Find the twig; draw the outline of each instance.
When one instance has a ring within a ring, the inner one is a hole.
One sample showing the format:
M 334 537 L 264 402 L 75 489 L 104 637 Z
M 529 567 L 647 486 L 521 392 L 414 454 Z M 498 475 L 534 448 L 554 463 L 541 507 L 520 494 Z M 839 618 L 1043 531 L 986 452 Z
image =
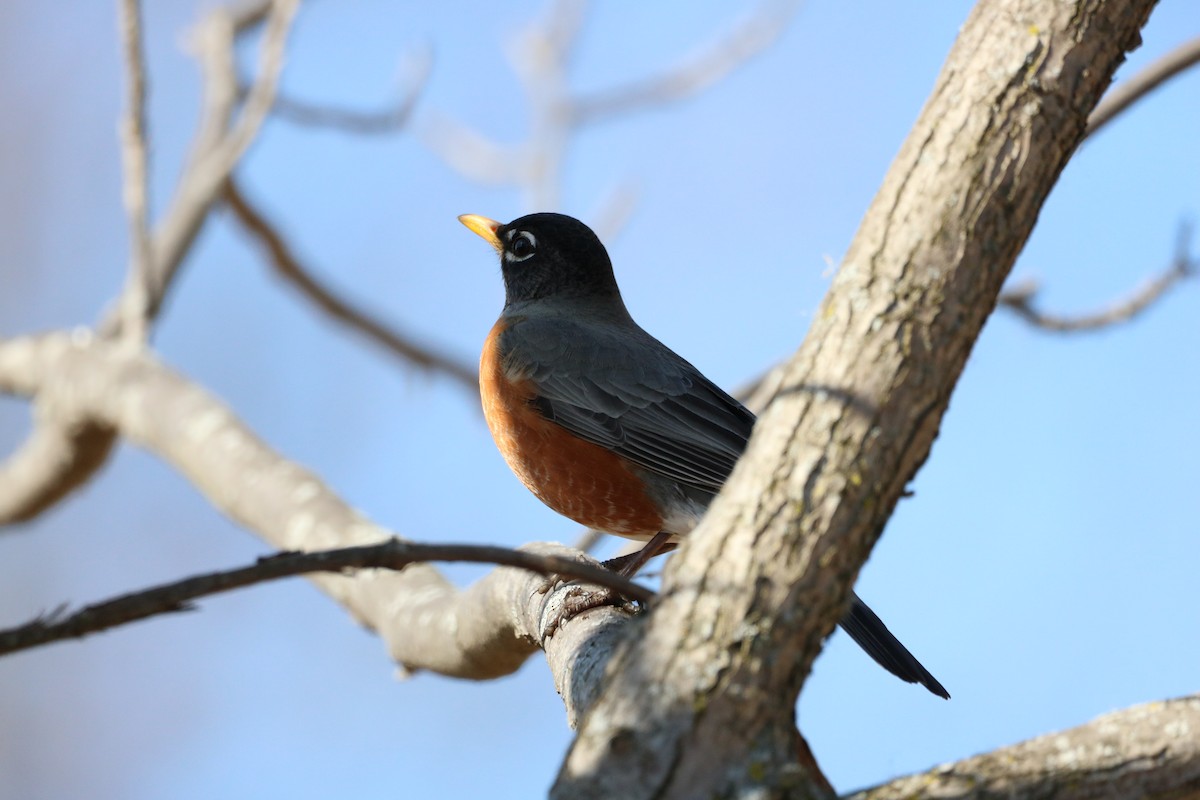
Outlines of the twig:
M 407 125 L 423 90 L 427 84 L 432 65 L 432 50 L 425 47 L 420 53 L 410 59 L 411 65 L 407 71 L 411 73 L 405 81 L 406 86 L 397 101 L 389 107 L 376 111 L 363 111 L 339 108 L 312 103 L 277 93 L 271 113 L 298 125 L 337 129 L 354 135 L 384 135 L 394 133 Z M 243 94 L 249 90 L 242 88 Z
M 635 112 L 646 108 L 659 107 L 690 97 L 715 84 L 734 70 L 771 46 L 785 28 L 800 3 L 791 0 L 764 3 L 750 16 L 696 57 L 648 79 L 575 98 L 568 106 L 570 124 L 577 126 L 596 123 L 615 116 Z
M 998 303 L 1012 311 L 1029 323 L 1044 330 L 1059 332 L 1073 332 L 1092 331 L 1132 320 L 1165 296 L 1170 289 L 1183 280 L 1195 276 L 1200 269 L 1190 254 L 1189 247 L 1191 232 L 1190 225 L 1182 224 L 1178 236 L 1176 253 L 1172 266 L 1128 297 L 1100 311 L 1074 317 L 1044 313 L 1033 306 L 1039 286 L 1031 281 L 1000 294 Z
M 170 209 L 165 216 L 155 238 L 156 293 L 151 299 L 151 313 L 157 313 L 186 253 L 232 170 L 253 140 L 271 108 L 282 69 L 286 42 L 299 0 L 271 0 L 266 19 L 266 28 L 259 54 L 258 75 L 236 120 L 228 124 L 238 93 L 233 51 L 236 37 L 246 29 L 234 26 L 235 19 L 240 24 L 254 24 L 261 18 L 254 8 L 235 18 L 214 14 L 201 26 L 199 39 L 205 65 L 207 99 L 205 116 L 193 152 Z
M 502 144 L 435 110 L 426 116 L 423 123 L 418 126 L 418 136 L 427 149 L 453 170 L 469 180 L 487 186 L 520 187 L 528 182 L 531 171 L 531 162 L 524 148 Z
M 408 95 L 393 107 L 375 111 L 364 111 L 324 106 L 281 95 L 276 98 L 272 113 L 298 125 L 334 129 L 358 135 L 387 135 L 401 129 L 408 123 L 415 103 L 415 95 Z
M 245 229 L 255 237 L 270 255 L 270 262 L 277 272 L 312 302 L 332 317 L 364 335 L 408 364 L 413 364 L 433 372 L 445 374 L 472 391 L 478 391 L 478 374 L 471 365 L 451 355 L 418 343 L 389 326 L 370 313 L 356 307 L 324 285 L 300 261 L 277 230 L 240 190 L 235 179 L 231 178 L 226 183 L 224 198 Z
M 1163 297 L 1177 283 L 1196 274 L 1196 262 L 1189 256 L 1190 225 L 1182 225 L 1180 231 L 1175 260 L 1171 267 L 1123 300 L 1098 312 L 1072 317 L 1047 313 L 1033 307 L 1039 285 L 1032 280 L 1006 291 L 999 297 L 998 304 L 1008 309 L 1035 327 L 1054 332 L 1077 332 L 1097 330 L 1133 319 Z M 1116 86 L 1089 115 L 1085 138 L 1089 138 L 1114 119 L 1168 80 L 1200 62 L 1200 36 L 1181 45 L 1152 63 L 1126 81 Z
M 638 187 L 631 181 L 627 180 L 622 182 L 605 197 L 601 205 L 592 215 L 591 226 L 602 242 L 610 242 L 616 239 L 623 230 L 631 217 L 639 196 Z
M 490 564 L 521 568 L 543 575 L 573 577 L 613 590 L 630 599 L 648 603 L 655 593 L 601 566 L 589 562 L 492 546 L 412 543 L 393 538 L 380 544 L 311 552 L 286 552 L 261 558 L 253 565 L 231 570 L 205 574 L 131 593 L 88 606 L 67 615 L 62 607 L 20 626 L 0 631 L 0 656 L 61 640 L 81 637 L 160 614 L 188 610 L 196 599 L 277 579 L 317 572 L 341 573 L 346 571 L 372 568 L 400 570 L 413 563 L 437 561 Z
M 122 331 L 130 341 L 144 342 L 148 334 L 148 308 L 151 291 L 151 255 L 148 225 L 148 144 L 146 114 L 146 75 L 142 36 L 141 6 L 139 0 L 120 0 L 121 29 L 128 98 L 121 124 L 124 202 L 129 223 L 130 259 L 126 286 L 122 298 Z
M 1181 45 L 1143 69 L 1128 80 L 1116 86 L 1093 111 L 1088 120 L 1086 136 L 1091 136 L 1130 106 L 1150 93 L 1164 82 L 1200 62 L 1200 36 Z

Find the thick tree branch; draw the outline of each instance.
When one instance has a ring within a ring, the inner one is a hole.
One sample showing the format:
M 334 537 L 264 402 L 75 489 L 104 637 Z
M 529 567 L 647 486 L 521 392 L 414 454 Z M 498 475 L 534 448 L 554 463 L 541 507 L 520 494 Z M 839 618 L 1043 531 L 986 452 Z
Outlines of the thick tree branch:
M 156 454 L 184 475 L 217 509 L 279 549 L 297 552 L 380 543 L 393 534 L 369 521 L 330 491 L 316 476 L 273 452 L 212 395 L 161 365 L 153 356 L 94 336 L 55 333 L 0 341 L 0 392 L 52 401 L 57 416 L 84 420 L 113 429 L 130 442 Z M 522 569 L 500 568 L 460 591 L 428 564 L 413 564 L 399 572 L 367 571 L 354 577 L 318 575 L 312 581 L 383 638 L 393 658 L 406 670 L 430 670 L 454 677 L 484 679 L 509 674 L 542 647 L 572 720 L 595 698 L 603 668 L 631 614 L 608 605 L 588 612 L 555 629 L 565 606 L 571 603 L 576 587 L 559 585 L 547 593 L 545 579 Z M 561 545 L 534 543 L 521 549 L 576 560 L 583 554 Z
M 200 575 L 96 603 L 68 614 L 64 607 L 18 627 L 0 631 L 0 656 L 61 640 L 82 637 L 164 613 L 191 610 L 193 600 L 277 579 L 319 572 L 339 573 L 361 569 L 400 570 L 412 564 L 439 561 L 499 565 L 520 568 L 545 576 L 580 579 L 613 590 L 630 599 L 647 603 L 654 593 L 593 562 L 492 546 L 412 543 L 394 537 L 380 544 L 301 553 L 285 552 L 261 558 L 252 566 Z
M 984 0 L 975 7 L 947 59 L 937 85 L 868 211 L 804 343 L 785 370 L 779 391 L 757 423 L 749 448 L 701 524 L 666 567 L 660 597 L 643 624 L 644 632 L 616 655 L 603 695 L 582 725 L 551 794 L 557 798 L 743 796 L 819 796 L 821 791 L 796 756 L 794 701 L 823 642 L 845 609 L 850 585 L 908 483 L 928 455 L 956 380 L 1049 191 L 1084 135 L 1086 120 L 1155 4 L 1150 0 L 1063 4 L 1053 0 Z
M 279 232 L 243 193 L 236 180 L 231 177 L 226 184 L 224 197 L 227 204 L 246 230 L 255 237 L 266 251 L 276 272 L 317 307 L 394 355 L 407 365 L 415 365 L 433 373 L 444 374 L 474 393 L 478 393 L 478 374 L 474 366 L 450 354 L 420 343 L 410 336 L 401 333 L 369 312 L 357 307 L 320 282 L 311 270 L 303 265 Z
M 908 776 L 848 796 L 854 800 L 905 800 L 916 797 L 955 798 L 959 800 L 991 800 L 995 798 L 1054 798 L 1058 800 L 1129 800 L 1133 798 L 1169 800 L 1196 800 L 1200 795 L 1200 698 L 1196 695 L 1143 705 L 1104 715 L 1087 724 L 1066 731 L 1045 735 L 1022 743 Z

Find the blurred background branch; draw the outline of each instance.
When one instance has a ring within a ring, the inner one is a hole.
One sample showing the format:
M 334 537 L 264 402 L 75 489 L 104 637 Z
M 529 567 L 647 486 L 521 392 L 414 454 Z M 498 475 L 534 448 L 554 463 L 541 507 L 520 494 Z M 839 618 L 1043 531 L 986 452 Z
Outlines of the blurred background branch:
M 517 145 L 503 144 L 441 113 L 434 113 L 417 131 L 423 143 L 435 155 L 468 179 L 487 185 L 510 187 L 520 190 L 524 207 L 531 211 L 560 209 L 564 168 L 573 137 L 579 128 L 646 110 L 659 109 L 703 92 L 771 46 L 790 22 L 800 5 L 798 0 L 768 0 L 759 4 L 745 19 L 719 35 L 695 57 L 683 59 L 660 74 L 602 91 L 579 94 L 571 88 L 571 66 L 588 6 L 587 0 L 554 0 L 540 22 L 531 25 L 509 43 L 506 52 L 520 83 L 529 109 L 528 138 Z M 627 216 L 633 194 L 623 187 L 599 204 L 601 224 L 597 231 L 606 242 L 614 239 Z
M 1039 287 L 1037 281 L 1027 281 L 1004 292 L 999 299 L 1000 306 L 1007 308 L 1035 327 L 1052 332 L 1071 332 L 1094 331 L 1132 320 L 1150 308 L 1183 280 L 1195 276 L 1198 270 L 1196 258 L 1191 255 L 1191 224 L 1180 224 L 1175 253 L 1171 266 L 1127 297 L 1101 310 L 1077 316 L 1067 316 L 1043 312 L 1036 307 L 1035 302 Z
M 311 269 L 302 264 L 282 235 L 244 194 L 236 179 L 231 177 L 226 184 L 224 199 L 245 230 L 257 240 L 267 254 L 269 262 L 278 275 L 297 290 L 318 309 L 397 357 L 404 365 L 413 365 L 431 372 L 445 375 L 472 392 L 478 392 L 478 375 L 473 365 L 432 345 L 425 345 L 410 335 L 401 332 L 375 315 L 358 307 L 321 282 Z
M 123 335 L 124 324 L 133 323 L 132 341 L 145 341 L 167 292 L 230 172 L 252 142 L 271 104 L 283 62 L 286 40 L 299 0 L 274 0 L 240 8 L 237 12 L 216 8 L 197 27 L 196 37 L 206 80 L 206 103 L 193 151 L 169 208 L 151 234 L 147 228 L 147 150 L 145 115 L 145 79 L 141 44 L 140 5 L 133 0 L 122 0 L 126 71 L 129 85 L 129 109 L 121 130 L 126 167 L 124 193 L 130 219 L 130 265 L 125 290 L 97 329 L 105 336 Z M 52 414 L 39 414 L 35 424 L 48 429 L 31 433 L 30 438 L 0 464 L 0 526 L 32 519 L 80 487 L 105 463 L 113 445 L 113 430 L 84 419 L 60 420 Z M 238 118 L 233 122 L 234 74 L 232 68 L 236 39 L 265 17 L 268 24 L 260 54 L 260 74 Z

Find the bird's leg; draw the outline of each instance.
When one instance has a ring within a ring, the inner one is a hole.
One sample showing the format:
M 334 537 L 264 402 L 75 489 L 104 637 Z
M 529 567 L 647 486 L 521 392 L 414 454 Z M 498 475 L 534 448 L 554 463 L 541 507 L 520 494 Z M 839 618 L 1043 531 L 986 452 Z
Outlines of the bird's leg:
M 661 530 L 653 536 L 641 549 L 634 553 L 614 558 L 603 562 L 605 567 L 616 572 L 624 578 L 632 579 L 648 561 L 659 554 L 668 552 L 676 548 L 677 544 L 670 541 L 673 534 Z

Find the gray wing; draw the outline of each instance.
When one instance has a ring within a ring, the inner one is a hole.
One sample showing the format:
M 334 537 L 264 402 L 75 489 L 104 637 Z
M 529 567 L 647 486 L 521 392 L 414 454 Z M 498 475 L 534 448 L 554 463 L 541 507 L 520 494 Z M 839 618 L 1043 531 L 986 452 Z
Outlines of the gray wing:
M 641 468 L 705 493 L 716 494 L 746 446 L 755 419 L 751 412 L 703 376 L 696 368 L 629 321 L 620 325 L 588 325 L 559 318 L 552 321 L 525 319 L 507 328 L 501 342 L 509 373 L 530 380 L 537 394 L 532 403 L 540 414 L 578 437 L 618 453 Z

